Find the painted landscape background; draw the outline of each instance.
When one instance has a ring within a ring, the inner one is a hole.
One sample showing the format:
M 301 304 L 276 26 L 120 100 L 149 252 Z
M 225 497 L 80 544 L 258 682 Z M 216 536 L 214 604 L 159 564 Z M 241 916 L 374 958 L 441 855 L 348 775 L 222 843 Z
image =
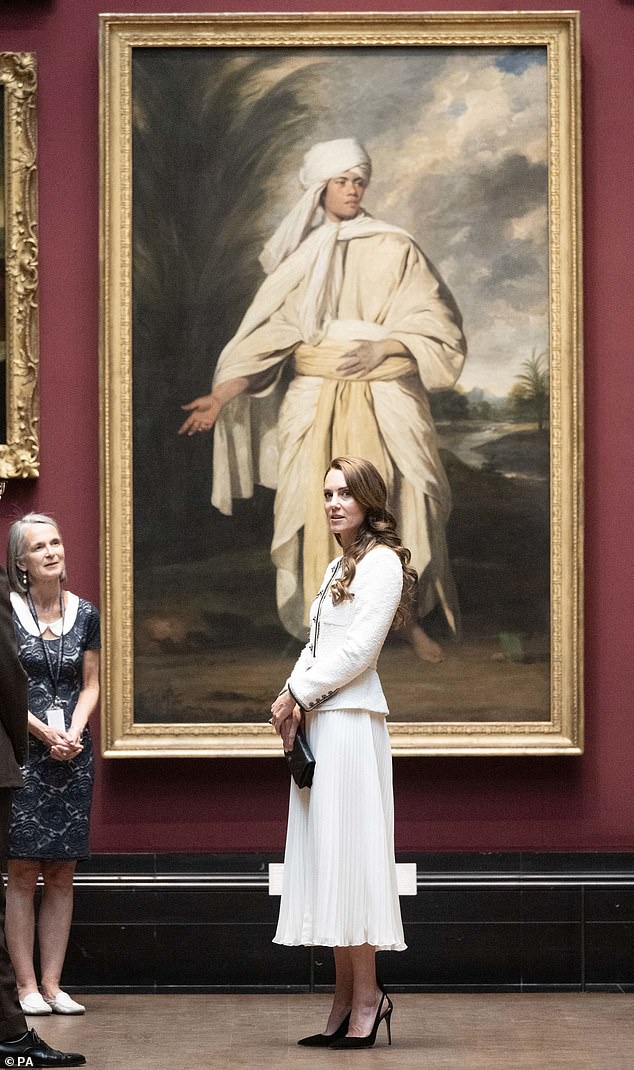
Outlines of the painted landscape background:
M 458 387 L 431 396 L 443 457 L 455 500 L 447 538 L 462 609 L 463 637 L 454 643 L 434 616 L 425 625 L 443 644 L 447 658 L 439 665 L 422 664 L 396 636 L 388 642 L 379 668 L 395 721 L 535 721 L 549 718 L 549 601 L 547 111 L 546 50 L 534 49 L 139 49 L 134 51 L 134 344 L 134 509 L 135 719 L 140 722 L 262 721 L 300 646 L 278 624 L 270 552 L 273 492 L 261 488 L 226 518 L 211 508 L 211 443 L 208 436 L 178 439 L 182 404 L 208 390 L 217 355 L 236 328 L 262 277 L 257 259 L 263 243 L 299 194 L 297 174 L 303 153 L 316 141 L 355 134 L 367 145 L 375 170 L 363 207 L 410 231 L 443 275 L 463 313 L 470 352 Z

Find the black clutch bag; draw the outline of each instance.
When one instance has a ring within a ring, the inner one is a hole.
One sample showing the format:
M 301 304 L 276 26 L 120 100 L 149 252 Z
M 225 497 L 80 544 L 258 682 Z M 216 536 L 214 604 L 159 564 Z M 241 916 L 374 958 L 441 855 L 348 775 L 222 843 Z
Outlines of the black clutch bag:
M 310 787 L 312 783 L 316 763 L 301 726 L 297 732 L 292 750 L 283 753 L 293 779 L 299 788 Z

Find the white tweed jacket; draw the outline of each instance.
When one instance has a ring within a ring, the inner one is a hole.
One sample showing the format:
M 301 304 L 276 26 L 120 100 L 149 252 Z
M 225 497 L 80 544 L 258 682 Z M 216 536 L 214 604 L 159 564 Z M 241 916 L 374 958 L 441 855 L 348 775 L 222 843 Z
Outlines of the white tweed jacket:
M 401 562 L 395 552 L 386 546 L 376 546 L 358 563 L 355 576 L 349 588 L 353 598 L 333 606 L 330 586 L 340 567 L 341 556 L 328 566 L 319 592 L 311 607 L 311 623 L 309 641 L 302 651 L 286 685 L 302 709 L 364 709 L 385 714 L 389 712 L 376 667 L 379 656 L 401 598 L 403 579 Z

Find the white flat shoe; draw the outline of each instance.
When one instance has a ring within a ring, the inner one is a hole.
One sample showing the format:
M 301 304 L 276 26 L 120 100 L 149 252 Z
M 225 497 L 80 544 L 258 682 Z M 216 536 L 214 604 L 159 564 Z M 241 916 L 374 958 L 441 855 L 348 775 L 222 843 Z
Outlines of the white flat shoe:
M 43 1001 L 46 1003 L 50 1012 L 69 1015 L 77 1015 L 85 1013 L 85 1006 L 72 999 L 68 993 L 60 990 L 54 998 L 44 997 Z
M 52 1013 L 52 1008 L 37 990 L 27 994 L 24 998 L 19 1001 L 23 1013 L 27 1015 L 47 1015 Z

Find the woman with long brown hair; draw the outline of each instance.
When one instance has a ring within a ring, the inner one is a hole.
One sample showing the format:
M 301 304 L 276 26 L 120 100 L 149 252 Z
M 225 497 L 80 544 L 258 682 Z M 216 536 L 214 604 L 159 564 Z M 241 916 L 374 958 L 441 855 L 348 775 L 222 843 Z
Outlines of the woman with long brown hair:
M 324 480 L 324 505 L 329 528 L 343 551 L 329 566 L 311 609 L 311 634 L 285 686 L 272 705 L 272 723 L 289 751 L 301 719 L 316 763 L 312 787 L 300 789 L 292 782 L 280 914 L 275 941 L 284 945 L 333 946 L 336 972 L 335 995 L 325 1031 L 299 1040 L 300 1045 L 357 1048 L 373 1046 L 381 1020 L 386 1021 L 390 1043 L 392 1002 L 376 980 L 375 951 L 404 949 L 394 855 L 392 761 L 386 719 L 388 709 L 375 666 L 390 627 L 406 625 L 418 577 L 409 564 L 410 552 L 401 545 L 394 518 L 387 508 L 386 484 L 372 462 L 356 457 L 336 457 L 330 464 Z

